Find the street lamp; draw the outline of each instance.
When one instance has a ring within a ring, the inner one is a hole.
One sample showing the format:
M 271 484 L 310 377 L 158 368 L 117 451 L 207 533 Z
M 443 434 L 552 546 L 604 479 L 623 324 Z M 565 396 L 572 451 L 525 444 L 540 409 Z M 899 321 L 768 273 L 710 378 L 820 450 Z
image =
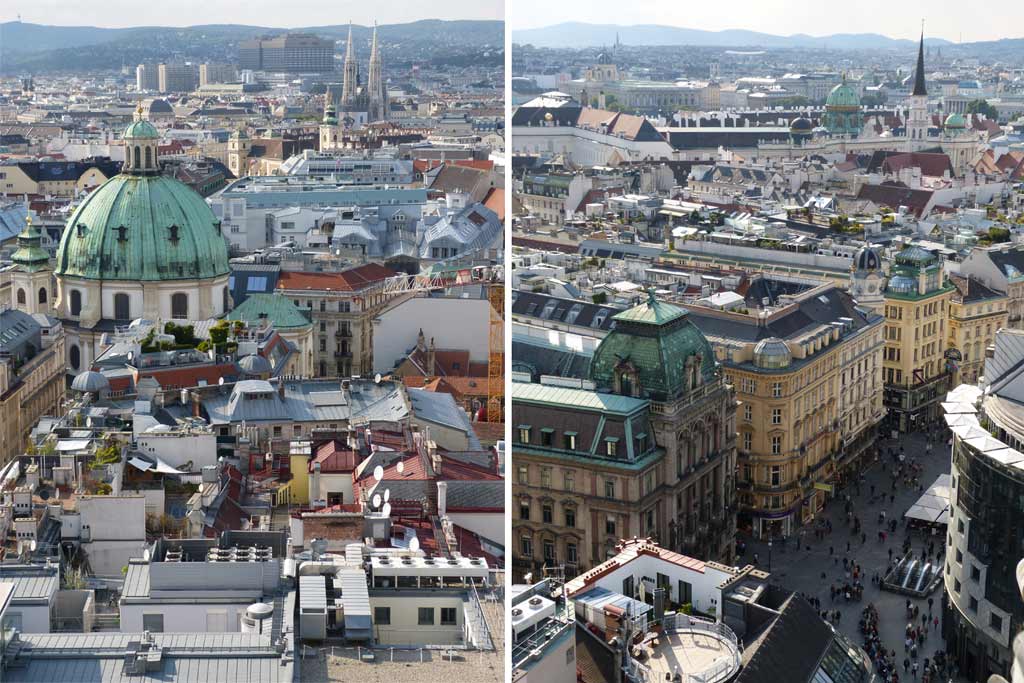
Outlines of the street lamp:
M 768 547 L 768 571 L 771 572 L 772 545 L 772 541 L 770 538 L 767 545 Z

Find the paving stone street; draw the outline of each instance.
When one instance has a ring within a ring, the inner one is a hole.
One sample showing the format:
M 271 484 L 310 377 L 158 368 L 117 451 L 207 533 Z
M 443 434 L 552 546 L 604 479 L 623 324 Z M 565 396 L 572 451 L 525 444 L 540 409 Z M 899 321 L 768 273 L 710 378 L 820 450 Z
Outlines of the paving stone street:
M 897 559 L 907 534 L 903 515 L 922 494 L 917 487 L 910 489 L 898 484 L 894 501 L 890 503 L 892 462 L 884 453 L 885 447 L 904 448 L 907 463 L 914 459 L 924 467 L 918 482 L 926 490 L 940 474 L 950 472 L 949 446 L 944 443 L 934 443 L 932 453 L 927 454 L 925 434 L 902 435 L 899 441 L 879 441 L 884 455 L 866 469 L 859 493 L 855 485 L 850 485 L 831 500 L 819 517 L 832 522 L 832 532 L 819 539 L 815 537 L 813 524 L 804 527 L 802 547 L 798 551 L 792 538 L 785 543 L 775 540 L 771 547 L 770 568 L 774 580 L 783 586 L 820 600 L 822 610 L 838 610 L 840 618 L 832 623 L 858 645 L 864 645 L 858 622 L 864 607 L 873 602 L 879 613 L 879 634 L 884 648 L 895 651 L 901 683 L 916 679 L 903 671 L 905 630 L 908 622 L 906 611 L 907 596 L 882 590 L 870 580 L 874 573 L 884 574 L 889 562 L 889 549 Z M 842 584 L 849 580 L 843 566 L 843 558 L 859 564 L 863 572 L 864 594 L 861 602 L 830 597 L 830 586 Z M 932 614 L 940 618 L 938 630 L 931 627 L 917 659 L 933 658 L 936 651 L 945 647 L 942 638 L 942 584 L 930 596 L 933 600 Z M 758 568 L 769 570 L 769 549 L 767 543 L 741 534 L 738 539 L 746 543 L 746 553 L 738 559 L 739 564 L 753 563 L 756 552 Z M 910 536 L 914 555 L 920 558 L 925 543 L 933 540 L 940 554 L 945 543 L 941 532 L 928 537 L 914 531 Z M 860 535 L 853 536 L 844 509 L 847 494 L 867 538 L 863 544 Z M 898 519 L 898 527 L 882 544 L 878 537 L 880 511 L 885 511 L 887 520 Z M 923 613 L 929 610 L 927 599 L 911 599 Z M 966 682 L 966 678 L 947 678 L 931 683 Z M 876 495 L 885 492 L 884 499 L 871 500 L 871 485 L 875 486 Z M 948 432 L 943 428 L 943 439 L 948 439 Z

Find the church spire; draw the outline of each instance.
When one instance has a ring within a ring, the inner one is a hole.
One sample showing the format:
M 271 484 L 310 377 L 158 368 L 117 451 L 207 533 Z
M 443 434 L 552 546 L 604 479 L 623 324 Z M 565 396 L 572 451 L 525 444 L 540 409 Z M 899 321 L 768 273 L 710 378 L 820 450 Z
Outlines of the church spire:
M 914 96 L 928 96 L 925 85 L 924 62 L 923 26 L 920 40 L 915 77 L 914 88 L 912 94 Z
M 33 272 L 40 270 L 48 266 L 49 260 L 49 254 L 41 247 L 42 237 L 41 232 L 33 226 L 31 214 L 27 214 L 25 221 L 26 225 L 22 232 L 17 236 L 18 248 L 11 257 L 12 261 L 24 271 Z
M 342 103 L 346 102 L 355 95 L 356 90 L 358 86 L 358 67 L 355 60 L 352 31 L 352 24 L 350 21 L 346 49 L 346 55 L 344 63 L 342 95 Z
M 383 81 L 382 65 L 377 35 L 377 26 L 375 22 L 373 30 L 368 74 L 369 108 L 369 113 L 371 120 L 381 120 L 387 117 L 387 100 L 386 91 Z

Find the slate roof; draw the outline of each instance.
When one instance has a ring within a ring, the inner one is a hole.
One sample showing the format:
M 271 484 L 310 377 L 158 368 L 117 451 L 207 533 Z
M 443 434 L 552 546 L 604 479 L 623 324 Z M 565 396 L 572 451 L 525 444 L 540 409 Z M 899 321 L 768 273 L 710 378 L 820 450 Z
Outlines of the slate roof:
M 608 331 L 615 326 L 614 316 L 619 313 L 620 309 L 609 306 L 551 296 L 546 294 L 523 291 L 517 291 L 513 293 L 512 311 L 513 315 L 527 316 Z M 554 307 L 549 309 L 547 304 L 555 302 Z M 544 315 L 545 310 L 550 310 L 550 314 Z M 571 315 L 575 309 L 575 316 Z
M 744 657 L 749 659 L 733 683 L 776 683 L 781 680 L 796 683 L 810 682 L 822 656 L 832 639 L 832 631 L 805 599 L 794 593 L 780 609 L 781 614 L 772 621 L 756 640 L 749 633 L 745 639 L 748 644 Z
M 504 511 L 504 482 L 500 480 L 493 481 L 447 481 L 447 510 L 452 511 Z
M 949 278 L 951 282 L 957 289 L 957 294 L 953 297 L 965 303 L 970 303 L 986 299 L 1003 297 L 1004 295 L 987 287 L 978 280 L 972 277 L 964 277 L 954 274 L 950 274 Z
M 932 190 L 915 190 L 898 183 L 884 183 L 879 185 L 871 184 L 863 185 L 857 195 L 857 199 L 870 201 L 879 206 L 887 206 L 892 209 L 902 206 L 907 206 L 919 219 L 932 198 L 933 194 Z

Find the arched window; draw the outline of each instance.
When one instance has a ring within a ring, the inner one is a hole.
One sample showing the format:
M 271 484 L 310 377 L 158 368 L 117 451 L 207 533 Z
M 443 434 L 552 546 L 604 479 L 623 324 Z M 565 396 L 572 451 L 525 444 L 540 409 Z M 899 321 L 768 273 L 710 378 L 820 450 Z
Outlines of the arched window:
M 152 165 L 152 149 L 148 145 L 145 149 L 145 166 L 148 170 Z
M 47 291 L 45 287 L 40 287 L 38 294 L 38 304 L 46 304 L 48 300 L 48 295 Z
M 128 294 L 124 293 L 117 293 L 114 297 L 114 316 L 115 320 L 123 321 L 130 319 L 130 299 Z
M 26 305 L 26 294 L 24 289 L 19 288 L 17 292 L 17 303 L 20 305 Z
M 70 293 L 70 314 L 73 316 L 80 316 L 82 305 L 82 298 L 80 290 L 72 290 Z
M 141 166 L 141 153 L 140 148 L 137 144 L 134 148 L 134 164 L 133 164 L 136 169 Z
M 71 367 L 76 370 L 79 369 L 81 362 L 81 353 L 78 345 L 71 345 L 69 352 L 70 359 L 69 357 Z
M 227 286 L 222 288 L 222 310 L 225 314 L 228 312 L 230 305 L 229 290 Z
M 175 319 L 188 319 L 188 299 L 187 294 L 178 292 L 172 295 L 171 300 L 171 317 Z

